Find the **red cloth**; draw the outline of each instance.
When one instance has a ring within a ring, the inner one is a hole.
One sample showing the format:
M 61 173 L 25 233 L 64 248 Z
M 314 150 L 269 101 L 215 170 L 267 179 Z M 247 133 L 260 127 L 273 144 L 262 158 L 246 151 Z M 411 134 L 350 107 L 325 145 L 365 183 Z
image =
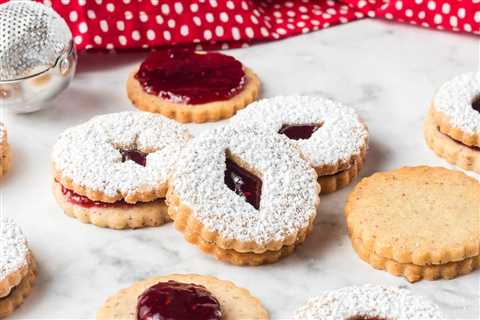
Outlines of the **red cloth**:
M 78 49 L 131 49 L 195 43 L 204 47 L 235 47 L 254 42 L 274 40 L 325 28 L 365 17 L 375 17 L 404 22 L 437 29 L 480 34 L 480 0 L 461 1 L 435 0 L 346 0 L 340 1 L 326 0 L 295 0 L 289 1 L 259 0 L 88 0 L 36 0 L 50 5 L 64 17 L 71 29 Z

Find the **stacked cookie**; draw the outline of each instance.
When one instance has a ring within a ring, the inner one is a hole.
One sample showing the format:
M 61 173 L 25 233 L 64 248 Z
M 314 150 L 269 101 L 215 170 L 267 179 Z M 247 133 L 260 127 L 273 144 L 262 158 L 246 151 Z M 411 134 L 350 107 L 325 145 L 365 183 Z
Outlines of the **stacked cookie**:
M 36 264 L 23 233 L 17 225 L 9 218 L 0 217 L 0 318 L 6 317 L 22 304 L 24 299 L 31 292 L 32 286 L 36 278 Z
M 187 129 L 171 120 L 158 115 L 140 112 L 124 112 L 98 116 L 81 125 L 66 130 L 55 144 L 53 152 L 53 162 L 54 174 L 53 189 L 56 200 L 67 214 L 85 223 L 91 223 L 98 226 L 118 229 L 157 226 L 169 221 L 164 200 L 167 188 L 167 183 L 181 150 L 191 138 Z
M 355 110 L 340 103 L 323 97 L 303 96 L 279 96 L 273 98 L 261 100 L 253 103 L 233 117 L 231 121 L 233 125 L 245 125 L 255 127 L 264 127 L 274 133 L 286 136 L 297 144 L 303 155 L 317 172 L 322 194 L 331 193 L 348 185 L 357 177 L 364 163 L 368 146 L 368 131 L 366 126 L 360 119 Z
M 10 149 L 7 139 L 7 132 L 5 126 L 0 121 L 0 177 L 5 174 L 9 167 L 11 162 L 11 158 Z
M 175 172 L 170 181 L 167 195 L 168 213 L 175 222 L 176 228 L 182 232 L 187 240 L 206 252 L 223 261 L 238 265 L 256 265 L 274 262 L 290 253 L 303 242 L 312 229 L 319 204 L 317 177 L 316 173 L 302 157 L 295 144 L 286 137 L 260 128 L 225 126 L 205 133 L 193 139 L 183 152 L 177 164 Z
M 396 170 L 390 172 L 378 173 L 361 181 L 349 196 L 345 212 L 348 229 L 353 247 L 360 257 L 375 268 L 385 270 L 395 275 L 403 276 L 412 282 L 423 279 L 432 280 L 441 278 L 448 279 L 470 272 L 480 266 L 480 185 L 478 181 L 458 171 L 423 166 Z
M 433 103 L 426 120 L 424 128 L 424 132 L 427 143 L 435 153 L 449 162 L 467 170 L 471 170 L 480 173 L 480 74 L 476 73 L 468 73 L 456 77 L 444 84 L 438 91 L 434 98 Z

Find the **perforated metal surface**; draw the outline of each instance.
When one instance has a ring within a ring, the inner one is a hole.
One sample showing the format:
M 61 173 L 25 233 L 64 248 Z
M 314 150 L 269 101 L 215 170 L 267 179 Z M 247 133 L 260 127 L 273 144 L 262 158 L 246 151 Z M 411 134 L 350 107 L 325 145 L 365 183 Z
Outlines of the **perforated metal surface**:
M 14 80 L 30 76 L 46 70 L 55 64 L 59 56 L 69 49 L 72 37 L 70 30 L 64 20 L 52 9 L 41 4 L 29 1 L 12 1 L 4 4 L 0 5 L 0 80 Z

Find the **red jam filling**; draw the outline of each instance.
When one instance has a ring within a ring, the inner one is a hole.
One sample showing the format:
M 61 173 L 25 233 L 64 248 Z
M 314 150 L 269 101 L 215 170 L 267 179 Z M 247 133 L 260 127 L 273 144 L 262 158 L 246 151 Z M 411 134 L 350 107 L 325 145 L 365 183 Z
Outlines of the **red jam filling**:
M 284 134 L 285 135 L 289 138 L 294 140 L 305 139 L 309 139 L 315 131 L 316 131 L 322 126 L 319 124 L 308 124 L 294 125 L 284 124 L 279 131 L 280 134 Z
M 133 204 L 126 203 L 123 199 L 116 202 L 112 203 L 108 203 L 104 202 L 90 200 L 90 199 L 84 196 L 78 194 L 71 190 L 66 188 L 61 184 L 61 191 L 70 203 L 81 206 L 85 208 L 99 207 L 102 208 L 109 208 L 118 207 L 133 206 Z
M 222 319 L 222 313 L 219 301 L 208 291 L 203 286 L 192 284 L 179 283 L 175 281 L 159 282 L 145 291 L 139 296 L 137 304 L 137 320 L 218 320 Z
M 480 95 L 478 96 L 473 100 L 472 104 L 472 108 L 476 111 L 480 113 Z
M 142 64 L 135 77 L 143 87 L 146 92 L 172 102 L 195 105 L 217 101 L 227 100 L 238 93 L 243 88 L 245 81 L 245 74 L 242 64 L 232 57 L 219 53 L 197 53 L 189 49 L 176 49 L 163 50 L 151 53 Z
M 119 152 L 121 153 L 122 157 L 122 162 L 124 162 L 129 160 L 133 161 L 138 164 L 145 167 L 146 163 L 146 161 L 147 153 L 142 152 L 137 150 L 128 150 L 120 149 Z
M 224 179 L 224 183 L 228 186 L 227 187 L 242 197 L 258 211 L 261 198 L 262 181 L 256 176 L 238 165 L 233 161 L 227 157 L 226 162 L 226 167 Z

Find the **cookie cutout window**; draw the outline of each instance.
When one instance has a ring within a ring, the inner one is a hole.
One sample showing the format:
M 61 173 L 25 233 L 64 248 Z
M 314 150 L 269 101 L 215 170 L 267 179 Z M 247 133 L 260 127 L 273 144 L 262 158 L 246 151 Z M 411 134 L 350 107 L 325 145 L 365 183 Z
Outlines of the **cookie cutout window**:
M 312 136 L 313 133 L 319 129 L 322 125 L 323 124 L 284 124 L 278 132 L 278 133 L 286 135 L 289 138 L 293 140 L 308 139 Z
M 143 152 L 135 149 L 119 149 L 120 154 L 121 152 L 122 158 L 122 162 L 125 162 L 129 160 L 133 161 L 138 164 L 144 167 L 146 166 L 146 158 L 148 154 L 148 153 Z
M 473 99 L 472 104 L 472 108 L 476 111 L 480 113 L 480 95 L 478 95 Z
M 259 209 L 261 198 L 262 184 L 262 180 L 254 174 L 242 167 L 227 155 L 226 158 L 226 167 L 225 171 L 224 182 L 227 187 L 238 195 L 245 199 L 245 201 L 252 205 L 255 209 Z

